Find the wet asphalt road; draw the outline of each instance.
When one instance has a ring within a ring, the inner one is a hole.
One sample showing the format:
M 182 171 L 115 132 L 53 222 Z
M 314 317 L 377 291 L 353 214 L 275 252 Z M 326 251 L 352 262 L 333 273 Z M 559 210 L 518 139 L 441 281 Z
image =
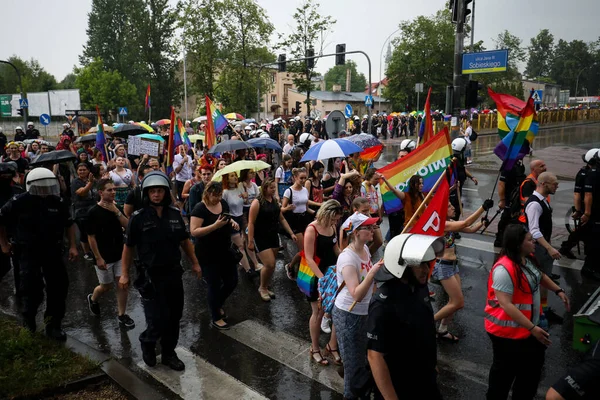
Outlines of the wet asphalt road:
M 209 328 L 210 317 L 207 309 L 205 285 L 191 274 L 186 261 L 184 276 L 185 303 L 179 345 L 234 379 L 229 385 L 242 385 L 265 397 L 275 399 L 342 399 L 339 389 L 340 380 L 332 366 L 320 367 L 308 363 L 308 359 L 310 306 L 292 281 L 288 280 L 283 269 L 284 260 L 280 255 L 273 281 L 273 290 L 278 298 L 265 304 L 257 294 L 258 282 L 241 277 L 237 288 L 224 307 L 235 329 L 226 334 Z M 492 356 L 490 342 L 483 329 L 483 312 L 488 274 L 495 254 L 485 249 L 494 238 L 484 235 L 462 235 L 468 246 L 458 243 L 460 256 L 465 260 L 460 267 L 466 306 L 456 316 L 450 330 L 462 339 L 457 345 L 440 341 L 438 349 L 440 372 L 439 384 L 445 399 L 484 399 Z M 116 303 L 114 292 L 107 293 L 101 300 L 102 316 L 96 319 L 87 309 L 86 296 L 98 282 L 92 264 L 81 260 L 69 266 L 70 287 L 64 327 L 68 334 L 89 345 L 111 355 L 146 378 L 153 379 L 139 367 L 141 353 L 138 338 L 145 325 L 139 296 L 135 290 L 130 291 L 128 312 L 137 324 L 136 329 L 125 331 L 119 327 L 116 317 Z M 565 314 L 564 324 L 550 326 L 552 344 L 546 354 L 546 361 L 539 393 L 541 394 L 572 365 L 580 359 L 580 354 L 571 349 L 572 331 L 572 314 Z M 561 285 L 572 299 L 572 311 L 577 311 L 598 285 L 582 279 L 578 270 L 556 267 L 554 271 L 561 275 Z M 478 172 L 479 187 L 470 183 L 465 189 L 463 200 L 466 214 L 478 207 L 491 191 L 496 174 Z M 555 215 L 562 217 L 572 201 L 572 183 L 562 183 L 553 201 Z M 13 314 L 15 309 L 11 273 L 0 284 L 0 310 Z M 431 285 L 437 291 L 434 308 L 442 307 L 446 299 L 440 286 Z M 564 310 L 554 296 L 550 294 L 550 304 L 562 315 Z M 585 146 L 597 133 L 584 134 L 580 143 L 568 144 Z M 286 241 L 285 259 L 289 259 L 295 246 Z M 579 127 L 562 133 L 563 137 L 576 137 Z M 383 161 L 395 155 L 396 150 L 390 145 Z M 322 334 L 321 343 L 324 348 L 328 335 Z M 208 394 L 201 398 L 217 398 Z

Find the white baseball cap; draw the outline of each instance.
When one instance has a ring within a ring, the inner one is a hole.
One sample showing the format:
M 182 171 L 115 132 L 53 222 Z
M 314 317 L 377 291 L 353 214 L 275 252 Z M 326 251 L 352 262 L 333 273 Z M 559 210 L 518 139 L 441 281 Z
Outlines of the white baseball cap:
M 356 212 L 346 219 L 346 221 L 342 225 L 342 229 L 349 235 L 361 226 L 368 226 L 376 224 L 379 220 L 379 217 L 370 217 L 358 212 Z

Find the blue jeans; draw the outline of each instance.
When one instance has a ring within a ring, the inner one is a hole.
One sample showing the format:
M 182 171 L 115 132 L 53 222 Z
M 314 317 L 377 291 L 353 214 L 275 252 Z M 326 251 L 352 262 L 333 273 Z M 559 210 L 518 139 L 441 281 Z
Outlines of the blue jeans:
M 357 370 L 367 365 L 367 315 L 359 315 L 344 311 L 334 306 L 333 309 L 333 325 L 335 326 L 340 354 L 343 361 L 344 375 L 344 398 L 349 399 L 357 399 L 350 390 L 350 383 Z

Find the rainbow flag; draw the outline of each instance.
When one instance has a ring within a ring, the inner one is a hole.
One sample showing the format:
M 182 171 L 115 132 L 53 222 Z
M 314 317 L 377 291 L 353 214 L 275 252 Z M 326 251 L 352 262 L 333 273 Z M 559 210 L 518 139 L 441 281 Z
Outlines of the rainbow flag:
M 423 192 L 428 192 L 432 188 L 439 177 L 446 169 L 450 165 L 452 152 L 450 145 L 450 139 L 447 127 L 406 156 L 378 170 L 392 185 L 401 191 L 408 192 L 408 180 L 415 174 L 419 175 L 423 178 L 424 184 Z M 385 185 L 381 185 L 381 190 L 383 205 L 388 214 L 402 209 L 402 201 Z
M 145 99 L 145 109 L 149 109 L 151 106 L 151 89 L 150 84 L 148 84 Z
M 177 130 L 179 131 L 182 142 L 186 144 L 190 147 L 192 147 L 192 145 L 182 121 L 179 117 L 177 120 Z
M 492 89 L 488 89 L 489 96 L 495 101 L 498 112 L 498 130 L 501 140 L 493 151 L 499 158 L 503 160 L 502 169 L 507 171 L 511 170 L 517 160 L 521 159 L 529 153 L 530 147 L 538 133 L 539 125 L 532 96 L 525 102 L 510 95 L 494 93 Z
M 165 164 L 166 166 L 167 175 L 170 176 L 173 171 L 173 165 L 175 153 L 177 147 L 175 137 L 175 123 L 170 123 L 170 129 L 167 144 Z M 175 111 L 173 106 L 171 106 L 171 121 L 175 121 Z M 181 141 L 181 139 L 178 140 Z
M 108 162 L 108 159 L 106 151 L 106 137 L 104 132 L 103 123 L 100 111 L 98 106 L 96 104 L 96 109 L 97 113 L 98 121 L 95 147 L 102 153 L 104 162 Z
M 425 104 L 424 109 L 424 117 L 421 123 L 419 135 L 420 140 L 419 144 L 422 144 L 426 142 L 432 137 L 434 136 L 433 126 L 433 122 L 431 114 L 431 110 L 430 97 L 432 89 L 430 86 L 428 93 Z
M 208 95 L 204 97 L 206 102 L 207 120 L 205 138 L 205 148 L 209 149 L 216 144 L 216 135 L 220 133 L 228 124 L 227 120 L 217 108 L 210 99 Z

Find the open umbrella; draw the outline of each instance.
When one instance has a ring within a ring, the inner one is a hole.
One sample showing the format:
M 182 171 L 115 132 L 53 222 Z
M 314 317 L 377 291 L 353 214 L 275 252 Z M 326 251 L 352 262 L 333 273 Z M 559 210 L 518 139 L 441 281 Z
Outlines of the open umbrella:
M 157 140 L 163 142 L 165 141 L 164 138 L 157 134 L 145 133 L 146 134 L 141 134 L 137 136 L 139 137 L 149 139 Z
M 205 135 L 203 134 L 193 134 L 195 135 L 190 135 L 189 138 L 190 142 L 194 143 L 198 141 L 199 140 L 203 140 L 201 141 L 205 142 Z
M 224 116 L 226 119 L 237 120 L 243 120 L 245 119 L 241 114 L 237 113 L 229 113 Z
M 114 129 L 113 127 L 106 124 L 103 124 L 103 129 L 105 133 L 112 133 Z M 96 133 L 97 131 L 97 125 L 89 129 L 87 133 Z
M 364 149 L 346 139 L 339 138 L 337 139 L 332 139 L 321 141 L 309 149 L 302 158 L 301 162 L 313 160 L 321 160 L 333 158 L 344 157 L 354 153 L 359 153 Z
M 150 126 L 144 123 L 139 122 L 135 122 L 134 124 L 142 127 L 148 131 L 146 132 L 150 132 L 150 133 L 154 132 L 154 129 Z
M 281 147 L 278 142 L 270 138 L 266 138 L 258 137 L 260 138 L 256 138 L 248 140 L 247 143 L 251 145 L 252 147 L 257 148 L 264 148 L 272 150 L 279 152 L 283 151 Z
M 376 137 L 370 134 L 364 133 L 359 134 L 350 136 L 346 138 L 348 140 L 360 146 L 363 150 L 368 148 L 382 144 Z
M 132 135 L 144 134 L 149 132 L 147 129 L 141 126 L 133 124 L 122 124 L 114 128 L 113 135 L 121 137 L 126 137 Z
M 246 124 L 255 123 L 256 123 L 256 120 L 253 118 L 246 118 L 248 119 L 244 119 L 242 122 Z
M 50 145 L 50 143 L 48 141 L 40 139 L 27 139 L 23 141 L 23 144 L 28 145 L 34 142 L 36 142 L 40 144 Z
M 155 124 L 159 126 L 165 125 L 169 125 L 171 124 L 171 120 L 169 119 L 162 119 L 157 121 L 153 124 Z
M 211 153 L 219 153 L 236 151 L 237 150 L 250 149 L 253 147 L 243 141 L 239 140 L 226 140 L 212 147 L 208 152 Z
M 222 180 L 222 176 L 234 172 L 239 176 L 240 175 L 240 171 L 249 169 L 250 170 L 257 171 L 265 169 L 270 168 L 270 164 L 263 161 L 245 160 L 237 161 L 233 163 L 228 165 L 219 171 L 213 176 L 212 180 L 219 182 Z
M 207 116 L 201 116 L 196 118 L 191 122 L 202 122 L 207 120 Z
M 84 143 L 96 141 L 97 136 L 96 133 L 91 133 L 93 134 L 88 134 L 78 137 L 75 141 L 75 143 Z
M 40 155 L 37 159 L 35 163 L 29 164 L 32 166 L 37 166 L 45 164 L 57 164 L 63 162 L 71 161 L 75 161 L 77 158 L 73 153 L 67 150 L 54 150 L 56 151 L 51 151 Z

